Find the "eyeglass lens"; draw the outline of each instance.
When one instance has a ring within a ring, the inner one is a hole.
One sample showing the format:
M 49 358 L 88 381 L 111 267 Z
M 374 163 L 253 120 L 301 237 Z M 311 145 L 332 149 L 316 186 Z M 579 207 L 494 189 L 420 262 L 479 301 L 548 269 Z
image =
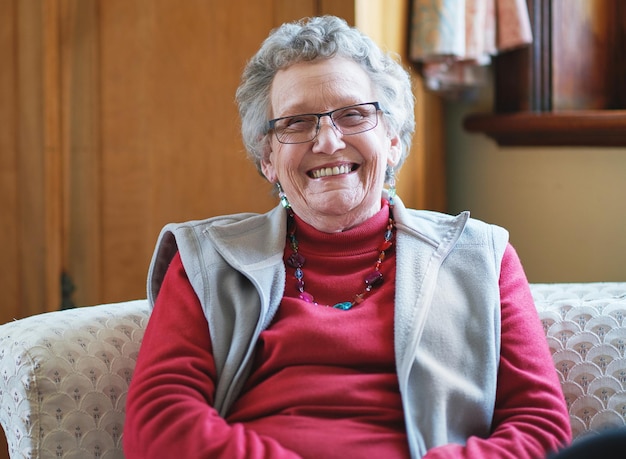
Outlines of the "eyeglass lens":
M 303 143 L 311 141 L 315 139 L 319 131 L 322 117 L 327 116 L 331 119 L 334 126 L 338 130 L 344 135 L 351 135 L 361 133 L 374 128 L 378 122 L 378 118 L 377 114 L 378 108 L 378 103 L 365 103 L 337 109 L 323 114 L 308 114 L 298 115 L 276 119 L 270 123 L 280 143 Z

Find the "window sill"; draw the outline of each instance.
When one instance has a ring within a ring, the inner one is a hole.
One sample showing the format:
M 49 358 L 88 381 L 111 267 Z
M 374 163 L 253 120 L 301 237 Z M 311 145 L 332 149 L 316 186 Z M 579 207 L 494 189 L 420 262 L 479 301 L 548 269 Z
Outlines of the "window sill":
M 465 117 L 464 126 L 467 131 L 477 133 L 483 133 L 494 139 L 500 146 L 626 146 L 626 110 L 585 110 L 579 111 L 544 112 L 520 112 L 508 114 L 476 114 Z

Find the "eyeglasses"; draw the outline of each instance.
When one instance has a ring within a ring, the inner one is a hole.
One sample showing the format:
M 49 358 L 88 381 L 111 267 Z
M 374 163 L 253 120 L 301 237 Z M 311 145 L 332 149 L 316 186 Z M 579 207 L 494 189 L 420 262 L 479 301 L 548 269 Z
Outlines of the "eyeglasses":
M 378 123 L 378 111 L 381 110 L 379 102 L 367 102 L 336 109 L 325 113 L 313 114 L 303 114 L 278 118 L 269 121 L 269 130 L 273 130 L 279 142 L 285 144 L 297 144 L 313 141 L 319 133 L 321 118 L 325 116 L 329 117 L 334 127 L 344 135 L 352 135 L 362 133 L 375 128 Z

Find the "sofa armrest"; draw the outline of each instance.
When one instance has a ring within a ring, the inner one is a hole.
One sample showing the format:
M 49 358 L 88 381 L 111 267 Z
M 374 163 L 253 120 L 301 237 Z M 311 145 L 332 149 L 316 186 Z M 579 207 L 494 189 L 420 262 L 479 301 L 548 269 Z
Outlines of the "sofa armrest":
M 537 309 L 543 325 L 568 406 L 573 434 L 575 438 L 588 433 L 626 425 L 626 282 L 604 283 L 530 284 Z
M 123 457 L 121 439 L 126 395 L 143 334 L 149 315 L 149 308 L 146 299 L 126 302 L 79 308 L 36 315 L 0 326 L 0 422 L 5 431 L 11 457 L 66 458 L 98 457 L 107 458 Z

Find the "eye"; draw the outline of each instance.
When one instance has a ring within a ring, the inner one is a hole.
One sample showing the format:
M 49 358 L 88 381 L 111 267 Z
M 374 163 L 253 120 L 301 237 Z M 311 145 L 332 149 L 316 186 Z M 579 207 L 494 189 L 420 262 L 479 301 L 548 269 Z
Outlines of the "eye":
M 357 124 L 364 120 L 367 116 L 367 112 L 360 107 L 352 107 L 354 108 L 349 108 L 336 113 L 334 117 L 335 122 L 345 125 L 352 125 Z
M 284 129 L 295 130 L 305 130 L 317 127 L 317 117 L 308 115 L 298 115 L 281 120 L 283 124 L 280 126 Z

